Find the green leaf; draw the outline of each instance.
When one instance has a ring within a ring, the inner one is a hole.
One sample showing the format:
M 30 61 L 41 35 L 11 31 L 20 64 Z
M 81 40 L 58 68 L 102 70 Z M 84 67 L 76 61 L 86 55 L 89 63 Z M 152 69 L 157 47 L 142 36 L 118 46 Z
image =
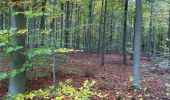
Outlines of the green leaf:
M 0 72 L 0 80 L 3 80 L 7 78 L 8 77 L 7 73 L 3 72 Z
M 0 47 L 6 46 L 7 43 L 5 41 L 4 43 L 0 43 Z
M 7 51 L 5 52 L 10 53 L 15 50 L 13 47 L 10 47 L 5 50 Z
M 23 46 L 18 46 L 14 47 L 8 47 L 6 50 L 7 54 L 8 53 L 14 52 L 23 48 Z
M 32 58 L 39 55 L 51 55 L 52 53 L 52 49 L 50 48 L 37 48 L 29 50 L 25 53 L 29 58 Z

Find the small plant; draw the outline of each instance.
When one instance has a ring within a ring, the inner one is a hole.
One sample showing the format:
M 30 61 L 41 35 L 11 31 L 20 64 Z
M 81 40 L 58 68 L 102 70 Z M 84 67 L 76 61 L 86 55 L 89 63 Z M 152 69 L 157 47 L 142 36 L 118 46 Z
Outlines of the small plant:
M 55 97 L 55 99 L 54 98 L 52 95 L 53 86 L 51 86 L 48 88 L 43 90 L 41 89 L 37 90 L 24 94 L 19 94 L 12 96 L 12 99 L 15 100 L 32 100 L 39 99 L 37 100 L 41 99 L 46 100 L 90 100 L 91 97 L 96 96 L 100 98 L 105 98 L 109 95 L 108 94 L 104 94 L 91 91 L 91 88 L 95 85 L 95 81 L 89 82 L 91 81 L 86 80 L 83 84 L 83 86 L 78 89 L 76 89 L 73 87 L 69 85 L 72 81 L 70 80 L 66 80 L 65 82 L 61 82 L 59 83 L 59 87 L 57 89 L 57 97 Z

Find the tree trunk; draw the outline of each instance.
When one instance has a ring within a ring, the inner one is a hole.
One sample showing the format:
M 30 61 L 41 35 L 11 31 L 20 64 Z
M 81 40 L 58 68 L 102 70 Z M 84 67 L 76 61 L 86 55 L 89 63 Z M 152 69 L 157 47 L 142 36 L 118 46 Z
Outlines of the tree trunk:
M 141 86 L 140 71 L 140 58 L 141 44 L 141 40 L 142 24 L 142 17 L 141 4 L 141 0 L 136 0 L 136 13 L 135 20 L 136 18 L 135 23 L 135 34 L 134 51 L 133 56 L 134 60 L 133 61 L 133 80 L 134 78 L 133 82 L 133 86 L 137 89 L 139 89 Z
M 130 60 L 133 60 L 133 56 L 134 48 L 134 43 L 135 31 L 135 19 L 136 21 L 135 17 L 133 17 L 134 23 L 132 25 L 132 29 L 134 29 L 132 33 L 132 51 L 131 55 Z
M 65 42 L 64 47 L 68 48 L 69 47 L 68 42 L 69 44 L 69 27 L 70 23 L 69 25 L 70 20 L 69 22 L 70 16 L 70 1 L 66 1 L 66 11 L 65 24 L 66 29 L 65 30 Z
M 37 36 L 38 32 L 36 31 L 37 27 L 37 16 L 35 16 L 30 20 L 32 21 L 31 24 L 31 37 L 33 44 L 31 48 L 30 46 L 31 49 L 34 48 L 38 47 L 38 43 L 37 40 L 39 40 L 35 38 L 38 38 L 38 34 Z M 32 10 L 34 14 L 37 10 L 37 6 L 36 8 L 37 4 L 37 0 L 33 0 Z
M 74 12 L 74 3 L 72 2 L 70 2 L 70 13 L 69 26 L 71 27 L 74 22 L 73 16 Z M 71 28 L 69 28 L 70 36 L 71 39 L 69 48 L 74 48 L 75 50 L 75 45 L 76 39 L 75 34 L 70 34 L 74 32 L 73 31 Z
M 3 23 L 4 25 L 3 20 L 4 20 L 3 15 L 3 11 L 0 15 L 0 29 L 3 29 Z
M 25 86 L 26 86 L 25 83 L 25 71 L 20 73 L 19 73 L 15 76 L 14 77 L 10 77 L 9 83 L 8 94 L 9 96 L 14 95 L 18 93 L 24 93 L 26 89 Z M 18 14 L 16 15 L 11 15 L 11 29 L 18 29 L 13 31 L 12 30 L 11 34 L 16 34 L 17 31 L 21 29 L 25 29 L 26 27 L 26 19 L 24 15 L 25 14 Z M 15 52 L 11 54 L 11 70 L 18 69 L 22 68 L 24 63 L 25 63 L 25 57 L 23 53 L 24 53 L 24 49 L 16 51 Z M 25 35 L 19 35 L 21 36 L 17 36 L 10 40 L 18 46 L 23 46 L 24 48 L 26 47 L 25 42 Z M 24 8 L 21 4 L 21 6 L 11 5 L 11 11 L 14 12 L 24 12 Z M 23 1 L 25 0 L 12 0 L 12 2 L 19 1 L 17 2 Z
M 93 14 L 93 10 L 92 12 L 93 8 L 93 0 L 89 0 L 89 9 L 88 22 L 88 47 L 87 45 L 88 49 L 88 53 L 89 51 L 91 54 L 92 50 L 92 32 L 91 34 L 92 28 Z
M 61 16 L 61 28 L 60 41 L 60 47 L 63 47 L 63 41 L 62 41 L 64 30 L 63 32 L 64 28 L 64 15 L 62 12 Z M 63 13 L 64 12 L 64 3 L 61 3 L 60 9 L 62 10 Z
M 124 13 L 124 28 L 123 37 L 123 41 L 121 42 L 123 42 L 122 46 L 124 47 L 122 47 L 123 51 L 123 63 L 125 66 L 127 62 L 126 53 L 126 45 L 127 31 L 127 19 L 128 5 L 128 0 L 125 0 L 125 4 Z
M 169 19 L 168 32 L 168 42 L 169 52 L 170 54 L 170 9 L 169 12 Z M 169 58 L 169 64 L 168 64 L 170 67 L 170 55 Z
M 79 8 L 78 4 L 76 4 L 77 9 L 76 12 L 77 19 L 75 23 L 76 23 L 75 25 L 76 27 L 76 31 L 75 29 L 76 35 L 76 49 L 80 49 L 80 31 L 81 19 L 81 15 L 80 6 Z
M 102 0 L 102 4 L 100 17 L 99 26 L 99 30 L 98 28 L 99 32 L 97 33 L 99 33 L 98 44 L 98 56 L 100 54 L 101 42 L 101 35 L 103 22 L 103 10 L 104 0 Z
M 104 60 L 105 46 L 105 41 L 106 29 L 106 25 L 107 11 L 107 0 L 105 0 L 104 14 L 104 17 L 103 26 L 104 24 L 103 28 L 102 41 L 102 65 L 104 65 Z
M 150 23 L 149 28 L 150 26 L 148 35 L 147 48 L 147 59 L 150 60 L 151 46 L 151 39 L 152 35 L 151 37 L 152 33 L 152 29 L 153 25 L 152 26 L 153 22 L 152 20 L 153 14 L 153 10 L 152 12 L 153 8 L 153 5 L 151 0 L 150 3 L 151 7 L 150 12 L 151 10 L 150 15 Z
M 46 2 L 46 0 L 43 0 L 42 3 L 42 9 L 41 10 L 43 14 L 41 17 L 41 22 L 40 27 L 41 31 L 44 31 L 45 29 L 45 12 L 46 8 L 45 10 Z M 45 38 L 44 34 L 42 34 L 41 46 L 42 46 L 46 43 L 44 43 L 44 38 Z

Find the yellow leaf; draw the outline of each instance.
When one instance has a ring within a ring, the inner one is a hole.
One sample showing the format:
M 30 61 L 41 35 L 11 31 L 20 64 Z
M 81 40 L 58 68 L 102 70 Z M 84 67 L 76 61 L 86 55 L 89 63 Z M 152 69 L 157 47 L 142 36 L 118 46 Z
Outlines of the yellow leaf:
M 63 96 L 59 97 L 55 97 L 57 98 L 54 100 L 61 100 L 65 97 Z

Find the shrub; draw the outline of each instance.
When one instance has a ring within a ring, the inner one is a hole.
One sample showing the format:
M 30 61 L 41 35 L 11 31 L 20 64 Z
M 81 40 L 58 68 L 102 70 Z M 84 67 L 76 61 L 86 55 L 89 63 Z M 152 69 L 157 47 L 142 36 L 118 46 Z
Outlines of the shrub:
M 12 99 L 15 100 L 37 100 L 41 99 L 46 100 L 90 100 L 90 98 L 95 96 L 101 98 L 105 98 L 109 95 L 105 94 L 99 93 L 91 91 L 91 88 L 95 85 L 95 81 L 89 82 L 87 79 L 83 84 L 83 86 L 78 89 L 76 89 L 73 87 L 69 85 L 71 81 L 72 80 L 67 80 L 64 82 L 60 82 L 56 92 L 57 92 L 57 97 L 53 97 L 52 95 L 53 89 L 53 87 L 51 86 L 46 89 L 43 89 L 35 90 L 31 92 L 24 94 L 19 94 L 12 96 Z

